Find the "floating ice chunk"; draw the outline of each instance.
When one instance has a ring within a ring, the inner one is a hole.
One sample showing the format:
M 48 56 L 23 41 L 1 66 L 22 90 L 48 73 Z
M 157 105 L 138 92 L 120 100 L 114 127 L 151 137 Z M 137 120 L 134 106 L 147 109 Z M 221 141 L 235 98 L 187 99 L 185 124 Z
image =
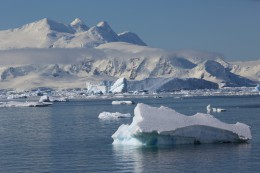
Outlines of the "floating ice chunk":
M 132 101 L 112 101 L 112 105 L 127 105 L 134 104 L 134 102 Z
M 131 116 L 131 114 L 130 113 L 124 114 L 117 112 L 113 113 L 107 112 L 103 112 L 99 114 L 98 118 L 101 119 L 111 119 L 126 118 L 130 118 Z
M 213 108 L 213 112 L 225 112 L 227 110 L 220 108 Z
M 210 113 L 212 110 L 210 103 L 206 108 L 207 109 L 207 113 Z
M 205 108 L 207 109 L 207 113 L 214 112 L 225 112 L 226 110 L 227 109 L 217 108 L 212 108 L 210 104 Z
M 51 105 L 52 105 L 52 103 L 48 103 L 32 102 L 23 102 L 12 101 L 8 102 L 0 102 L 0 107 L 45 107 Z
M 114 138 L 113 144 L 126 145 L 164 145 L 187 144 L 210 143 L 240 142 L 245 142 L 252 138 L 250 128 L 248 125 L 241 123 L 237 122 L 236 124 L 229 124 L 222 122 L 211 115 L 208 114 L 198 113 L 192 116 L 187 116 L 179 113 L 172 109 L 163 106 L 159 108 L 149 106 L 141 103 L 136 106 L 132 123 L 129 125 L 122 124 L 118 129 L 112 136 L 113 140 Z

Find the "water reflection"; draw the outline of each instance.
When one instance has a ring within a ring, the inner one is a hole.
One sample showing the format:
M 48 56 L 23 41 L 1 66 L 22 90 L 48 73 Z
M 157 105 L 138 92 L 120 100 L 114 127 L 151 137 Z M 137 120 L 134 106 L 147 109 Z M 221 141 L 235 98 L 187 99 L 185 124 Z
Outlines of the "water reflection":
M 226 172 L 230 172 L 235 171 L 240 172 L 249 168 L 251 166 L 243 164 L 244 158 L 248 158 L 249 153 L 250 155 L 251 145 L 249 144 L 205 144 L 201 145 L 183 145 L 172 147 L 145 147 L 123 146 L 113 146 L 114 159 L 117 160 L 117 167 L 121 168 L 120 172 L 186 172 L 201 172 L 208 172 L 210 168 L 214 166 L 216 171 Z
M 143 172 L 143 167 L 144 169 L 143 162 L 143 155 L 141 147 L 131 146 L 113 145 L 113 153 L 114 159 L 119 170 L 121 170 L 118 172 L 134 172 L 139 173 Z

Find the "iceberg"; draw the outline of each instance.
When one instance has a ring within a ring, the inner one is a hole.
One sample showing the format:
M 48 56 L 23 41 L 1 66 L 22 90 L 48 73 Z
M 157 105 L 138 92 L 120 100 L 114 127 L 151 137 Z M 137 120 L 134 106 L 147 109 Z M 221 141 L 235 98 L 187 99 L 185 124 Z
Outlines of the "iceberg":
M 131 114 L 130 113 L 124 114 L 117 112 L 113 113 L 109 112 L 103 112 L 99 114 L 98 118 L 101 119 L 105 120 L 107 119 L 111 119 L 126 118 L 130 118 L 131 116 Z
M 192 116 L 187 116 L 183 114 L 179 113 L 172 109 L 162 106 L 159 108 L 149 106 L 145 104 L 140 103 L 135 107 L 133 120 L 130 125 L 125 124 L 121 125 L 118 129 L 112 136 L 114 145 L 150 145 L 154 146 L 165 145 L 188 144 L 213 143 L 239 143 L 246 142 L 252 138 L 250 128 L 248 125 L 241 123 L 237 122 L 236 124 L 229 124 L 222 122 L 211 115 L 210 114 L 198 113 Z

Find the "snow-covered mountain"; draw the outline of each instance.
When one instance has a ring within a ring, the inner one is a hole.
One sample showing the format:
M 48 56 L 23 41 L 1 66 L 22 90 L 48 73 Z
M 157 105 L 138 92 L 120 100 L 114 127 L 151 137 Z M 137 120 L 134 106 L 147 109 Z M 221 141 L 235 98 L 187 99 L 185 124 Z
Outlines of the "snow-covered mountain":
M 228 63 L 223 59 L 221 54 L 190 50 L 170 52 L 161 49 L 148 47 L 136 34 L 129 32 L 124 32 L 120 34 L 115 33 L 108 23 L 103 21 L 92 27 L 86 25 L 78 18 L 67 25 L 48 19 L 43 19 L 39 21 L 25 25 L 20 28 L 0 31 L 0 88 L 31 88 L 42 87 L 65 88 L 84 88 L 87 81 L 91 81 L 91 83 L 99 83 L 104 80 L 109 81 L 114 81 L 120 78 L 126 78 L 129 82 L 129 89 L 162 89 L 172 90 L 182 88 L 192 89 L 203 88 L 216 88 L 217 84 L 220 86 L 255 86 L 259 81 L 260 68 L 259 67 L 260 61 L 244 63 Z
M 142 45 L 146 45 L 136 34 L 129 32 L 124 32 L 119 34 L 115 33 L 108 23 L 104 21 L 100 22 L 95 26 L 89 28 L 84 22 L 77 18 L 68 25 L 45 18 L 44 19 L 25 25 L 19 28 L 0 31 L 0 50 L 16 49 L 23 48 L 54 48 L 52 47 L 61 48 L 71 48 L 90 47 L 94 47 L 104 43 L 113 42 L 128 42 L 133 44 Z
M 55 49 L 26 49 L 1 51 L 0 58 L 0 65 L 1 63 L 0 72 L 1 77 L 0 84 L 0 88 L 20 88 L 33 88 L 41 86 L 61 88 L 81 87 L 85 87 L 85 82 L 89 81 L 98 83 L 104 80 L 114 81 L 119 78 L 123 77 L 130 81 L 140 80 L 139 84 L 147 86 L 151 88 L 158 88 L 163 90 L 163 87 L 167 87 L 167 90 L 178 88 L 183 84 L 183 88 L 202 88 L 205 83 L 205 88 L 216 87 L 212 82 L 223 86 L 255 86 L 257 82 L 233 73 L 232 70 L 232 65 L 225 61 L 216 54 L 209 55 L 198 51 L 193 56 L 185 51 L 181 52 L 169 52 L 159 49 L 135 45 L 129 43 L 117 42 L 103 44 L 95 48 Z M 143 87 L 136 87 L 140 89 Z
M 250 79 L 256 81 L 258 81 L 260 84 L 260 60 L 255 60 L 257 61 L 238 62 L 231 62 L 232 66 L 232 68 L 231 72 L 239 75 Z

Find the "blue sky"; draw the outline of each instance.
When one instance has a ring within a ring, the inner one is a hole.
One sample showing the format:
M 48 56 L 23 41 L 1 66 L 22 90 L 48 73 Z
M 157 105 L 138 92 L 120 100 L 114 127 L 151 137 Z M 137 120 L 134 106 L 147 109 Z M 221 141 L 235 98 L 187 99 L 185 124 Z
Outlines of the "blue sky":
M 78 17 L 82 19 L 88 26 L 92 26 L 103 20 L 107 21 L 117 33 L 127 30 L 137 33 L 149 46 L 161 48 L 169 50 L 193 49 L 221 53 L 229 60 L 253 60 L 260 59 L 260 0 L 0 0 L 0 30 L 18 27 L 24 24 L 32 22 L 46 17 L 64 23 L 70 23 L 74 18 Z

